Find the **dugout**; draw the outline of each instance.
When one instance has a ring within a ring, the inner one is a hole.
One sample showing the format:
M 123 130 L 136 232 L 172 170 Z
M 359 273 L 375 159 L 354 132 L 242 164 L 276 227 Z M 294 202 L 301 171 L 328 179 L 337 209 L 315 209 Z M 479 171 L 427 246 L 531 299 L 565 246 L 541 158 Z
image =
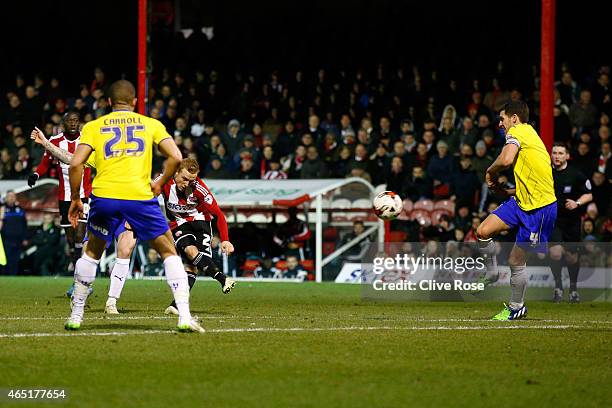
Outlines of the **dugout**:
M 323 267 L 368 236 L 376 232 L 378 242 L 384 242 L 384 223 L 373 214 L 371 205 L 375 192 L 374 186 L 363 179 L 354 177 L 342 179 L 232 180 L 221 180 L 209 179 L 205 181 L 226 215 L 229 224 L 249 222 L 258 223 L 268 223 L 274 221 L 281 223 L 286 220 L 286 208 L 297 207 L 302 211 L 299 217 L 314 227 L 315 239 L 315 276 L 317 282 L 321 282 Z M 364 232 L 339 248 L 324 252 L 323 244 L 324 227 L 351 227 L 356 220 L 362 220 L 366 227 Z

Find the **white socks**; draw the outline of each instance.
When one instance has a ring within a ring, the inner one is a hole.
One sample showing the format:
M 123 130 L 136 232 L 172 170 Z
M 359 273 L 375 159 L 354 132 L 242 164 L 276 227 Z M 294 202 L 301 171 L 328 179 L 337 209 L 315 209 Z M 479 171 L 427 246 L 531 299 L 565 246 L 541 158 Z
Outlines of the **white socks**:
M 490 283 L 496 282 L 499 278 L 499 271 L 497 263 L 496 254 L 496 246 L 493 240 L 490 238 L 486 240 L 478 239 L 478 244 L 480 252 L 486 256 L 486 269 L 487 269 L 485 277 Z
M 120 298 L 127 276 L 129 272 L 130 259 L 125 259 L 117 258 L 110 275 L 110 285 L 108 295 L 109 299 L 107 302 L 115 303 L 116 299 Z
M 520 308 L 523 306 L 528 277 L 526 271 L 525 272 L 526 265 L 522 265 L 520 266 L 510 266 L 511 274 L 510 280 L 512 291 L 512 295 L 509 304 L 510 308 L 515 310 Z
M 72 312 L 71 319 L 81 321 L 83 317 L 85 303 L 89 294 L 89 288 L 94 281 L 96 276 L 97 268 L 99 261 L 89 257 L 85 254 L 82 254 L 81 258 L 76 261 L 75 272 L 74 289 L 72 297 Z
M 191 316 L 189 306 L 189 288 L 187 276 L 181 258 L 175 255 L 166 258 L 164 261 L 164 265 L 167 282 L 171 289 L 179 312 L 179 324 L 185 324 L 191 320 Z

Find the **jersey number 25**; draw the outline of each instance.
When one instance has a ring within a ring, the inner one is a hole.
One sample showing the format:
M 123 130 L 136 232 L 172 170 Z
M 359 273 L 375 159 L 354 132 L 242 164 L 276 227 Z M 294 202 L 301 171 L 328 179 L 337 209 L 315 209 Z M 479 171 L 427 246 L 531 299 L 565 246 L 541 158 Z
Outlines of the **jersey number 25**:
M 105 159 L 120 157 L 124 155 L 129 156 L 140 156 L 145 151 L 145 142 L 143 138 L 136 136 L 135 132 L 141 132 L 145 130 L 144 125 L 132 125 L 125 128 L 125 138 L 123 147 L 117 147 L 116 145 L 120 143 L 124 136 L 122 128 L 118 126 L 104 127 L 100 129 L 102 134 L 110 134 L 113 136 L 104 145 L 104 153 Z M 132 146 L 128 146 L 129 143 Z

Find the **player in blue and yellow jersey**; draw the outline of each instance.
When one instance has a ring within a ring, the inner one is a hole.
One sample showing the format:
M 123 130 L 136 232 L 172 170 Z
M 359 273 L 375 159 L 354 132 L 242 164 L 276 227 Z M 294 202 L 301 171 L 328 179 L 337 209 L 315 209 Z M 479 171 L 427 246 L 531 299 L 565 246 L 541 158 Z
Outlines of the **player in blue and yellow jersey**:
M 162 187 L 174 174 L 182 158 L 181 153 L 171 137 L 159 121 L 133 112 L 136 102 L 134 86 L 129 81 L 121 80 L 111 85 L 109 101 L 112 107 L 112 112 L 86 124 L 81 133 L 81 141 L 70 162 L 70 181 L 72 196 L 69 217 L 72 223 L 76 223 L 84 210 L 78 194 L 83 167 L 94 150 L 96 171 L 88 222 L 88 243 L 82 256 L 77 262 L 75 270 L 75 287 L 72 299 L 72 313 L 64 327 L 69 330 L 80 329 L 89 288 L 95 279 L 98 263 L 107 243 L 113 239 L 116 231 L 126 220 L 138 238 L 149 243 L 162 257 L 168 283 L 173 293 L 179 314 L 178 330 L 183 331 L 205 331 L 191 316 L 189 306 L 189 289 L 186 272 L 173 244 L 173 239 L 155 196 L 159 195 Z M 162 176 L 155 182 L 151 182 L 153 143 L 168 158 Z
M 486 171 L 486 180 L 488 187 L 492 190 L 510 197 L 488 216 L 476 230 L 481 250 L 487 257 L 488 276 L 493 275 L 492 281 L 498 276 L 495 247 L 492 237 L 505 230 L 517 228 L 516 241 L 508 260 L 510 266 L 512 294 L 509 304 L 493 320 L 513 320 L 525 317 L 527 312 L 524 300 L 528 277 L 525 269 L 528 251 L 546 253 L 548 239 L 553 230 L 557 213 L 556 201 L 550 156 L 544 144 L 532 126 L 527 123 L 529 119 L 529 108 L 524 101 L 511 101 L 506 104 L 500 113 L 500 128 L 505 131 L 506 143 L 500 155 Z M 513 165 L 516 189 L 506 189 L 498 183 L 499 172 Z

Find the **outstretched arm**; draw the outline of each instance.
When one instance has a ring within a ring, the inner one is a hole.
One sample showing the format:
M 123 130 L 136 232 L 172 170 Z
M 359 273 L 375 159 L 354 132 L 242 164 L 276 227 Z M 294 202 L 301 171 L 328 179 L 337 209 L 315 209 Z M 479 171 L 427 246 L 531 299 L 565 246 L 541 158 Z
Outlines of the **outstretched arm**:
M 167 183 L 175 174 L 182 159 L 182 154 L 174 141 L 170 136 L 160 142 L 158 146 L 159 151 L 168 158 L 162 175 L 157 178 L 151 184 L 151 188 L 154 195 L 157 196 L 161 193 L 163 185 Z
M 45 136 L 43 132 L 39 129 L 35 127 L 31 134 L 31 139 L 36 143 L 41 145 L 47 152 L 60 161 L 66 164 L 70 164 L 73 154 L 66 151 L 51 143 Z
M 86 144 L 80 143 L 77 147 L 70 164 L 69 171 L 69 177 L 71 192 L 71 204 L 69 210 L 69 218 L 73 227 L 76 228 L 80 217 L 82 216 L 83 210 L 83 205 L 80 198 L 80 188 L 82 180 L 84 166 L 93 150 L 92 147 Z

